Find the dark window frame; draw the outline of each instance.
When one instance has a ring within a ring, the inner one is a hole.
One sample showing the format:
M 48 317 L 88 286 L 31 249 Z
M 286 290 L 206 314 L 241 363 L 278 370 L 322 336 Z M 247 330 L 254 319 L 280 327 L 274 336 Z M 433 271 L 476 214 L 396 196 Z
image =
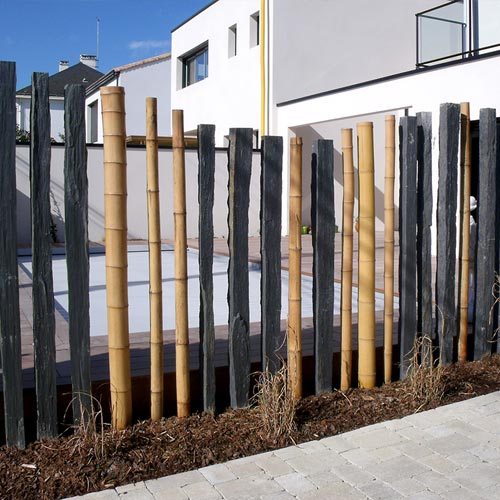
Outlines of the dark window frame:
M 209 49 L 208 42 L 205 42 L 180 58 L 182 62 L 182 89 L 207 78 L 209 74 L 208 72 L 209 58 Z M 202 73 L 198 72 L 198 67 L 203 67 Z M 200 58 L 204 61 L 201 65 Z

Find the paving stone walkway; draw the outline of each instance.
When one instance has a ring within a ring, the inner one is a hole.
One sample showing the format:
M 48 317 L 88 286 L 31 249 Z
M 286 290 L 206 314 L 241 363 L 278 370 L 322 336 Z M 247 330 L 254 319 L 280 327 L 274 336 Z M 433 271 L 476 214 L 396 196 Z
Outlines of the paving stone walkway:
M 386 499 L 409 498 L 413 500 L 462 499 L 500 499 L 500 391 L 399 419 L 377 424 L 339 435 L 192 471 L 77 497 L 86 500 L 208 500 L 214 499 L 254 500 Z

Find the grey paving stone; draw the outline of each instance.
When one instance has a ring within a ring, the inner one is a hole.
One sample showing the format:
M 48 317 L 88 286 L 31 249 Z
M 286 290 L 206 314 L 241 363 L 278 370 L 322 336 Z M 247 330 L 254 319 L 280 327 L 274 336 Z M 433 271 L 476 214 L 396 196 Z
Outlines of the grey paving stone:
M 294 446 L 282 449 L 273 451 L 273 455 L 285 460 L 299 456 L 303 456 L 305 454 L 303 450 L 297 446 Z
M 296 457 L 292 458 L 286 461 L 294 470 L 306 476 L 314 473 L 330 469 L 330 464 L 326 462 L 321 460 L 313 455 L 303 455 Z
M 361 486 L 374 480 L 375 480 L 375 476 L 372 474 L 360 468 L 353 464 L 351 464 L 332 468 L 332 472 L 339 477 L 345 482 L 353 486 Z
M 320 489 L 302 494 L 298 496 L 298 500 L 366 500 L 367 496 L 357 489 L 346 483 L 336 483 L 334 484 Z
M 213 465 L 199 469 L 199 472 L 212 484 L 217 484 L 223 482 L 230 481 L 236 479 L 236 475 L 224 464 L 217 464 Z
M 118 500 L 119 496 L 117 492 L 113 489 L 109 490 L 105 490 L 98 492 L 89 493 L 82 496 L 76 497 L 70 497 L 73 498 L 77 498 L 83 500 Z M 71 500 L 68 498 L 64 500 Z
M 370 450 L 369 455 L 373 457 L 377 461 L 384 461 L 392 459 L 401 456 L 403 453 L 395 446 L 389 446 L 387 447 Z
M 424 490 L 424 491 L 411 495 L 407 498 L 411 500 L 442 500 L 441 496 L 435 493 L 428 490 Z
M 452 500 L 480 500 L 486 498 L 489 500 L 493 500 L 495 498 L 494 496 L 482 497 L 471 491 L 464 488 L 461 488 L 441 493 L 441 497 L 445 499 Z
M 301 474 L 295 472 L 290 474 L 289 474 L 275 478 L 276 482 L 283 487 L 283 489 L 292 495 L 297 496 L 308 491 L 317 490 L 317 486 Z
M 371 500 L 387 500 L 400 499 L 401 495 L 394 489 L 382 481 L 378 480 L 375 480 L 360 487 L 359 489 L 368 496 Z
M 442 474 L 451 473 L 455 471 L 459 468 L 456 463 L 438 454 L 433 453 L 433 454 L 418 458 L 419 462 Z
M 481 459 L 475 455 L 471 453 L 471 449 L 466 451 L 461 451 L 448 456 L 447 458 L 455 463 L 461 467 L 466 467 L 471 465 L 477 463 L 481 462 Z
M 340 483 L 344 481 L 341 478 L 331 471 L 323 471 L 307 476 L 307 478 L 319 488 L 323 488 L 329 486 L 330 486 L 334 483 Z
M 498 415 L 496 412 L 495 414 L 481 417 L 475 420 L 474 425 L 484 431 L 494 434 L 500 434 L 500 429 L 498 425 Z
M 475 442 L 466 436 L 456 434 L 455 436 L 450 436 L 442 438 L 438 438 L 427 441 L 425 445 L 435 452 L 445 456 L 451 455 L 459 451 L 469 450 L 475 446 Z
M 488 500 L 500 500 L 500 483 L 498 483 L 488 488 L 483 489 L 476 492 L 481 498 Z
M 388 483 L 395 482 L 404 478 L 410 478 L 426 472 L 430 470 L 430 468 L 406 456 L 401 456 L 382 463 L 364 467 L 366 471 Z
M 374 449 L 389 446 L 396 445 L 406 440 L 401 435 L 384 427 L 379 427 L 371 431 L 360 435 L 351 436 L 350 439 L 353 443 L 364 449 Z
M 431 434 L 427 434 L 422 430 L 412 426 L 410 427 L 403 428 L 397 431 L 398 434 L 403 437 L 412 442 L 419 444 L 425 443 L 427 440 L 432 438 Z M 401 442 L 404 443 L 404 441 Z
M 363 449 L 359 449 L 348 450 L 340 455 L 349 462 L 361 467 L 375 463 L 379 462 L 374 456 Z
M 426 487 L 421 483 L 415 479 L 411 478 L 407 478 L 397 481 L 391 482 L 391 486 L 397 491 L 404 496 L 409 496 L 420 492 L 426 490 Z
M 133 483 L 126 485 L 119 486 L 115 488 L 117 493 L 120 495 L 129 494 L 136 492 L 141 492 L 146 491 L 147 494 L 151 496 L 149 492 L 146 487 L 145 483 L 142 480 L 141 482 Z
M 229 470 L 237 477 L 240 478 L 254 475 L 263 471 L 255 462 L 251 462 L 237 463 L 229 462 L 225 464 Z
M 464 487 L 474 491 L 489 487 L 497 483 L 498 479 L 500 476 L 500 468 L 487 463 L 480 462 L 467 467 L 447 476 Z
M 146 481 L 147 488 L 154 494 L 159 491 L 173 489 L 200 482 L 205 482 L 205 479 L 201 473 L 197 471 L 190 471 L 164 477 L 154 480 Z
M 218 491 L 222 494 L 224 499 L 229 500 L 250 500 L 257 499 L 264 495 L 282 492 L 283 488 L 275 481 L 271 479 L 263 479 L 263 476 L 258 476 L 254 477 L 249 477 L 240 479 L 217 484 L 216 487 Z
M 182 488 L 183 493 L 184 493 L 188 496 L 189 500 L 218 500 L 223 498 L 221 494 L 217 491 L 213 485 L 206 481 L 204 482 L 200 482 L 187 485 Z
M 298 445 L 298 447 L 304 451 L 305 453 L 310 454 L 324 451 L 328 449 L 321 441 L 315 440 L 317 441 L 312 441 L 304 443 Z
M 488 462 L 496 463 L 500 463 L 500 448 L 486 445 L 481 445 L 476 447 L 469 450 L 470 453 L 476 456 L 482 460 Z
M 330 449 L 339 453 L 341 453 L 349 450 L 354 449 L 359 447 L 343 435 L 339 435 L 330 437 L 321 440 L 322 444 L 323 444 Z
M 459 484 L 452 480 L 448 478 L 444 475 L 434 471 L 429 472 L 425 473 L 418 476 L 417 480 L 426 486 L 430 490 L 436 493 L 440 494 L 444 492 L 456 489 L 459 487 Z
M 404 428 L 411 427 L 412 427 L 411 423 L 403 419 L 393 419 L 395 420 L 390 420 L 385 422 L 384 425 L 387 429 L 397 431 Z
M 160 490 L 153 494 L 153 497 L 157 500 L 161 500 L 165 499 L 172 500 L 188 500 L 187 494 L 180 488 L 173 488 L 167 489 Z
M 287 492 L 279 492 L 281 493 L 277 493 L 266 495 L 262 495 L 259 500 L 296 500 L 296 497 L 291 495 Z
M 395 447 L 398 450 L 403 454 L 415 459 L 430 455 L 434 452 L 423 444 L 412 442 L 414 441 L 407 441 Z
M 291 473 L 295 470 L 283 460 L 281 458 L 274 456 L 266 457 L 256 460 L 256 465 L 262 469 L 267 474 L 272 477 L 276 477 Z

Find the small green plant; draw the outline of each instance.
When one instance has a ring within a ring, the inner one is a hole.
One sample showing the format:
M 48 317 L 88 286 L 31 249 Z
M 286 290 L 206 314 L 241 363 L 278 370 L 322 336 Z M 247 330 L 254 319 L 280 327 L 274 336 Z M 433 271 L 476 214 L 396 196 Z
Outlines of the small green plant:
M 19 142 L 26 143 L 30 142 L 30 134 L 29 132 L 25 130 L 20 128 L 16 123 L 16 141 Z
M 267 370 L 259 374 L 257 381 L 254 395 L 251 402 L 256 405 L 256 410 L 260 415 L 264 431 L 269 438 L 275 441 L 279 441 L 288 438 L 293 439 L 293 435 L 296 430 L 296 400 L 294 399 L 292 389 L 289 384 L 287 364 L 283 362 L 283 367 L 274 374 Z

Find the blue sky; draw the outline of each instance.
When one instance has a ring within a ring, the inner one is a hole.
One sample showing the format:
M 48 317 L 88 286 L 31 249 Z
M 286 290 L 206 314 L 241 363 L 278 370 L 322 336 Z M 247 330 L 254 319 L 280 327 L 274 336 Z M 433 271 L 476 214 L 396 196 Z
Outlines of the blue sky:
M 114 67 L 170 51 L 170 30 L 208 4 L 209 0 L 0 0 L 0 60 L 16 61 L 18 89 L 30 84 L 32 71 L 40 71 L 52 74 L 58 71 L 58 60 L 69 60 L 70 65 L 78 63 L 80 54 L 96 54 L 96 18 L 100 18 L 100 33 L 99 70 L 105 73 Z

